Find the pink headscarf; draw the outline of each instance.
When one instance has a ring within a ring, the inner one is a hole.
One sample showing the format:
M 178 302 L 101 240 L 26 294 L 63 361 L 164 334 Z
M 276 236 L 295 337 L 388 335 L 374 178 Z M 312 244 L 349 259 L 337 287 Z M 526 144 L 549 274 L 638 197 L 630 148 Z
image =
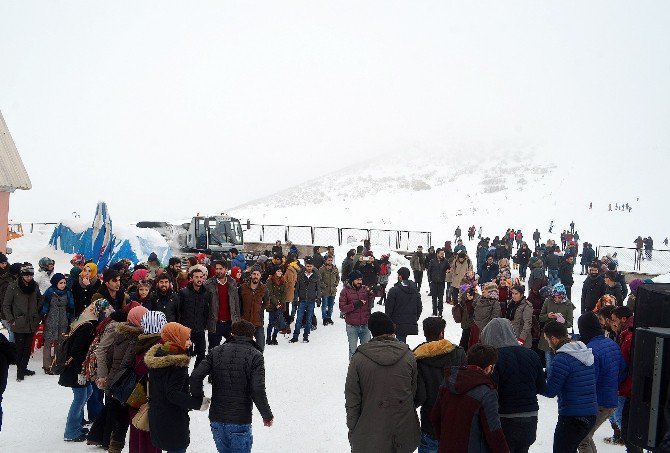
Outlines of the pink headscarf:
M 127 321 L 130 324 L 136 327 L 140 327 L 141 320 L 144 315 L 149 311 L 146 307 L 138 306 L 133 308 L 128 312 Z

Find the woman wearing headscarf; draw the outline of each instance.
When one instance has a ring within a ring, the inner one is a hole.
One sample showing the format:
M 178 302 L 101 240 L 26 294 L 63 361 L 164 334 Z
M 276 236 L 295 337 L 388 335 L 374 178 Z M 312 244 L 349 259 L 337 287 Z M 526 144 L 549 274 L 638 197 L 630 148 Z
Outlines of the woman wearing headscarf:
M 104 358 L 96 352 L 99 363 L 103 359 L 107 366 L 105 370 L 98 363 L 98 386 L 106 391 L 107 399 L 107 421 L 111 420 L 114 425 L 108 449 L 109 453 L 121 453 L 125 445 L 125 440 L 130 420 L 126 401 L 120 401 L 111 396 L 111 390 L 127 371 L 135 367 L 135 348 L 139 335 L 144 334 L 140 324 L 143 315 L 148 312 L 147 308 L 138 305 L 129 310 L 126 323 L 119 323 L 116 327 L 111 347 L 105 351 Z
M 493 318 L 499 318 L 501 315 L 501 307 L 498 299 L 499 295 L 499 291 L 497 285 L 493 282 L 488 282 L 483 285 L 481 299 L 474 305 L 473 320 L 471 327 L 468 347 L 470 347 L 479 342 L 480 333 Z
M 496 318 L 490 321 L 481 333 L 480 340 L 482 344 L 495 347 L 498 352 L 498 359 L 492 373 L 491 377 L 496 384 L 498 392 L 499 411 L 502 428 L 511 453 L 527 453 L 536 439 L 539 406 L 537 395 L 543 391 L 545 384 L 544 376 L 540 359 L 536 353 L 520 345 L 510 319 Z
M 90 304 L 93 294 L 97 293 L 101 285 L 100 281 L 97 274 L 97 264 L 90 262 L 84 265 L 77 279 L 74 280 L 72 287 L 72 291 L 75 304 L 75 316 L 78 316 L 82 312 L 84 308 Z
M 194 409 L 207 410 L 209 403 L 208 398 L 193 398 L 189 392 L 188 367 L 190 359 L 186 352 L 192 343 L 190 339 L 191 329 L 174 322 L 165 325 L 160 333 L 163 344 L 157 344 L 151 347 L 147 352 L 144 359 L 149 371 L 148 378 L 148 384 L 151 397 L 149 408 L 149 422 L 151 438 L 153 445 L 160 449 L 174 453 L 185 452 L 190 443 L 189 418 L 188 411 Z
M 52 374 L 51 369 L 53 356 L 52 349 L 56 347 L 58 343 L 64 340 L 64 336 L 67 332 L 75 311 L 74 300 L 71 292 L 66 285 L 66 278 L 62 273 L 57 273 L 52 276 L 50 281 L 51 285 L 44 294 L 41 312 L 43 323 L 43 336 L 44 340 L 43 353 L 43 369 L 46 374 Z
M 150 390 L 147 385 L 148 379 L 148 369 L 144 361 L 145 354 L 151 347 L 162 341 L 161 336 L 161 330 L 168 323 L 165 314 L 159 311 L 149 311 L 141 317 L 140 325 L 143 330 L 143 334 L 139 335 L 135 347 L 135 364 L 134 369 L 137 381 L 137 385 L 141 386 L 148 398 Z M 150 433 L 145 431 L 141 431 L 131 424 L 130 426 L 129 445 L 129 453 L 161 453 L 160 449 L 155 447 L 152 443 Z M 135 416 L 140 406 L 146 402 L 146 400 L 134 400 L 129 410 L 129 419 L 132 420 Z
M 547 291 L 543 288 L 540 292 L 550 296 L 546 298 L 539 316 L 540 323 L 546 323 L 553 320 L 565 325 L 569 329 L 573 327 L 573 314 L 575 307 L 567 297 L 565 288 L 563 284 L 557 283 Z M 554 353 L 544 335 L 542 335 L 538 347 L 545 352 L 546 362 L 545 368 L 548 375 L 554 355 Z
M 81 442 L 87 439 L 83 431 L 84 407 L 92 392 L 92 387 L 83 374 L 82 365 L 95 335 L 95 327 L 100 319 L 104 317 L 110 310 L 109 303 L 103 299 L 99 299 L 85 308 L 79 317 L 72 322 L 66 353 L 69 361 L 59 378 L 59 385 L 72 388 L 73 394 L 73 399 L 68 413 L 64 436 L 64 441 L 75 442 Z

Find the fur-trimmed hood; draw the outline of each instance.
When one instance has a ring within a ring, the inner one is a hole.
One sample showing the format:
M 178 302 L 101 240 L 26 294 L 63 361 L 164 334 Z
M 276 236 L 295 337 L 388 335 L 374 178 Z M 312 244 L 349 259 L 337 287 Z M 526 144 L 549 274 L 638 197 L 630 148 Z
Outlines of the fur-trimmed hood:
M 160 342 L 161 342 L 161 334 L 159 333 L 157 334 L 142 334 L 138 336 L 136 345 L 135 346 L 135 350 L 136 354 L 140 354 L 145 352 L 151 347 Z
M 434 357 L 447 354 L 453 351 L 457 347 L 450 342 L 450 341 L 446 339 L 441 339 L 443 340 L 431 341 L 423 343 L 415 348 L 414 353 L 415 357 L 417 360 Z
M 116 332 L 121 335 L 138 337 L 138 336 L 143 334 L 144 330 L 140 327 L 133 326 L 126 322 L 122 322 L 117 324 L 115 328 Z
M 145 363 L 149 369 L 153 369 L 164 368 L 172 366 L 183 367 L 188 367 L 190 359 L 187 354 L 173 354 L 160 348 L 163 346 L 160 344 L 156 344 L 147 351 L 144 358 Z

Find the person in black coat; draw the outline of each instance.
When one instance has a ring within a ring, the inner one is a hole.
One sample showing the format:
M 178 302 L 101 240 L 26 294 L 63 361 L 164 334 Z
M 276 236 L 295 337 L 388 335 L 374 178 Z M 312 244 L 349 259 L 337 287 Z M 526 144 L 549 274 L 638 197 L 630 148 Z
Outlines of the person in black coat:
M 385 307 L 385 313 L 389 316 L 396 326 L 395 333 L 398 340 L 405 343 L 408 335 L 418 335 L 418 323 L 422 310 L 422 304 L 420 295 L 415 282 L 409 280 L 410 274 L 410 270 L 404 266 L 397 270 L 398 282 L 389 290 Z
M 353 257 L 356 253 L 354 249 L 352 249 L 347 252 L 347 256 L 343 261 L 341 267 L 341 280 L 344 284 L 349 274 L 353 271 L 354 265 Z
M 581 313 L 588 311 L 592 311 L 595 307 L 598 300 L 606 293 L 607 285 L 605 284 L 604 277 L 599 272 L 599 267 L 598 263 L 594 261 L 589 264 L 588 275 L 584 281 L 582 289 L 581 302 Z
M 210 376 L 212 385 L 212 402 L 209 413 L 215 443 L 225 437 L 224 443 L 230 444 L 229 433 L 224 430 L 224 425 L 241 425 L 235 435 L 246 437 L 250 451 L 252 439 L 251 434 L 252 410 L 254 403 L 262 417 L 265 426 L 271 426 L 274 418 L 266 395 L 264 359 L 261 349 L 254 340 L 255 326 L 246 320 L 241 320 L 232 324 L 232 337 L 222 345 L 211 349 L 205 360 L 191 373 L 190 386 L 193 397 L 204 397 L 203 382 L 206 376 Z
M 92 267 L 90 264 L 85 266 L 82 271 L 76 279 L 74 279 L 72 286 L 72 292 L 75 305 L 75 309 L 74 316 L 79 316 L 82 312 L 89 304 L 93 295 L 99 292 L 101 283 L 97 275 L 91 272 Z
M 611 295 L 616 298 L 616 306 L 622 306 L 624 297 L 622 287 L 620 283 L 616 281 L 617 277 L 617 273 L 609 269 L 604 275 L 604 281 L 606 285 L 605 294 Z
M 210 399 L 202 397 L 194 397 L 189 393 L 188 372 L 188 367 L 190 359 L 186 352 L 191 345 L 190 330 L 180 324 L 172 322 L 165 325 L 161 332 L 161 338 L 165 343 L 155 345 L 146 352 L 144 360 L 148 368 L 149 417 L 150 431 L 152 444 L 159 449 L 177 452 L 185 451 L 190 443 L 189 416 L 187 411 L 196 409 L 207 410 Z
M 480 274 L 479 283 L 481 285 L 485 283 L 491 282 L 495 281 L 499 273 L 499 268 L 498 264 L 494 262 L 494 257 L 491 253 L 487 257 L 486 261 L 482 267 Z
M 158 311 L 163 312 L 166 316 L 167 322 L 175 322 L 177 321 L 179 302 L 178 294 L 170 288 L 170 276 L 164 272 L 156 279 L 155 288 L 150 298 L 149 306 L 147 308 L 151 311 Z
M 625 279 L 625 277 L 622 273 L 617 271 L 617 264 L 614 260 L 608 264 L 608 270 L 614 271 L 616 276 L 615 281 L 621 285 L 622 293 L 622 300 L 626 299 L 628 292 L 628 285 Z
M 564 286 L 566 290 L 566 294 L 568 299 L 572 300 L 571 295 L 571 289 L 574 283 L 573 271 L 574 267 L 574 257 L 570 255 L 565 257 L 565 258 L 561 263 L 559 267 L 558 277 L 560 281 Z
M 517 339 L 511 323 L 508 319 L 500 318 L 493 318 L 481 332 L 480 340 L 483 344 L 495 347 L 498 352 L 498 360 L 491 376 L 498 388 L 499 411 L 502 427 L 511 453 L 518 452 L 527 452 L 536 439 L 539 406 L 537 395 L 543 391 L 545 386 L 544 374 L 539 357 L 535 352 L 520 345 Z
M 0 334 L 0 432 L 2 429 L 2 415 L 3 413 L 1 404 L 3 395 L 7 385 L 9 365 L 17 363 L 17 351 L 14 343 L 10 343 L 6 337 L 2 334 Z
M 433 316 L 441 316 L 443 309 L 443 302 L 445 290 L 446 275 L 447 271 L 450 267 L 449 263 L 445 258 L 445 252 L 441 249 L 437 250 L 436 258 L 432 260 L 427 265 L 427 276 L 429 283 L 431 297 L 432 295 Z
M 208 321 L 210 314 L 210 307 L 211 295 L 204 285 L 205 276 L 202 270 L 198 268 L 195 268 L 188 273 L 191 281 L 187 286 L 179 291 L 178 296 L 178 322 L 191 330 L 191 339 L 196 356 L 195 367 L 204 359 L 206 351 L 206 336 L 205 332 L 208 326 Z
M 427 448 L 436 447 L 438 442 L 430 419 L 431 412 L 438 395 L 440 386 L 444 379 L 444 368 L 466 365 L 466 354 L 464 348 L 453 344 L 448 340 L 444 339 L 445 319 L 438 317 L 430 317 L 423 320 L 423 331 L 427 341 L 413 350 L 417 363 L 417 387 L 414 402 L 416 407 L 420 406 L 421 436 L 421 444 L 419 448 Z
M 84 418 L 84 408 L 93 391 L 92 384 L 84 376 L 82 366 L 95 335 L 95 328 L 100 318 L 106 315 L 109 309 L 109 303 L 102 298 L 88 305 L 73 323 L 65 345 L 65 355 L 67 363 L 59 378 L 59 385 L 72 388 L 73 394 L 73 399 L 68 413 L 64 436 L 64 441 L 77 442 L 82 442 L 86 439 L 86 435 L 82 430 Z

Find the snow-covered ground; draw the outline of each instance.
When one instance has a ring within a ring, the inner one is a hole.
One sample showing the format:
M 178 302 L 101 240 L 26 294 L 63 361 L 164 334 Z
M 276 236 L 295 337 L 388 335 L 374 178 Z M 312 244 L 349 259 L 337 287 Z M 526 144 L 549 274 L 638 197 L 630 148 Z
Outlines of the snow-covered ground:
M 645 168 L 644 185 L 638 177 L 620 177 L 621 162 L 607 161 L 606 150 L 584 149 L 582 153 L 543 149 L 541 154 L 553 156 L 548 160 L 538 157 L 539 151 L 529 147 L 513 147 L 490 144 L 461 146 L 454 144 L 435 152 L 389 154 L 318 178 L 259 200 L 255 200 L 227 211 L 244 222 L 248 219 L 257 224 L 281 224 L 431 231 L 436 247 L 452 237 L 457 225 L 465 236 L 469 226 L 483 227 L 483 236 L 492 238 L 510 228 L 521 229 L 528 242 L 538 227 L 544 241 L 555 238 L 574 221 L 582 242 L 587 241 L 597 245 L 634 247 L 633 240 L 639 235 L 653 237 L 656 248 L 667 248 L 661 243 L 670 233 L 670 213 L 660 208 L 665 202 L 660 183 L 669 169 L 651 151 L 631 150 L 637 161 L 649 159 L 660 164 Z M 616 210 L 616 204 L 632 206 L 632 212 Z M 548 233 L 550 221 L 554 222 L 553 234 Z
M 344 385 L 348 363 L 348 352 L 344 321 L 339 319 L 339 311 L 336 304 L 333 326 L 321 326 L 311 335 L 309 344 L 288 344 L 288 338 L 282 338 L 279 345 L 266 347 L 266 381 L 269 400 L 275 417 L 275 425 L 270 428 L 263 428 L 259 413 L 254 411 L 254 451 L 272 453 L 280 451 L 347 452 L 348 446 L 344 402 Z M 57 377 L 44 375 L 41 371 L 41 350 L 30 361 L 30 368 L 37 372 L 36 376 L 27 378 L 21 383 L 15 382 L 15 367 L 10 368 L 10 377 L 3 403 L 4 417 L 0 445 L 2 451 L 49 452 L 56 453 L 98 451 L 85 445 L 62 442 L 66 416 L 71 399 L 71 390 L 57 385 Z M 41 256 L 48 255 L 56 259 L 56 271 L 69 270 L 69 257 L 47 248 L 48 234 L 37 233 L 9 242 L 15 251 L 10 257 L 10 262 L 28 260 L 34 262 Z M 530 451 L 543 452 L 551 450 L 554 428 L 557 418 L 557 401 L 540 397 L 540 410 L 537 440 Z M 208 424 L 207 413 L 191 411 L 191 444 L 189 452 L 210 452 L 215 450 Z M 594 435 L 599 452 L 623 451 L 623 447 L 604 445 L 603 438 L 611 435 L 611 429 L 607 423 Z M 461 334 L 460 326 L 454 322 L 447 308 L 445 314 L 447 322 L 446 337 L 457 344 Z M 431 301 L 424 288 L 422 292 L 424 307 L 422 318 L 431 314 Z M 583 277 L 575 275 L 573 294 L 580 295 Z M 393 276 L 398 265 L 404 264 L 404 258 L 392 254 Z M 423 336 L 408 337 L 409 346 L 413 348 L 423 341 Z M 341 262 L 349 246 L 336 249 L 336 262 Z M 380 253 L 385 252 L 382 247 L 374 247 Z M 470 249 L 475 247 L 473 242 L 467 244 Z M 376 304 L 375 310 L 384 309 Z

